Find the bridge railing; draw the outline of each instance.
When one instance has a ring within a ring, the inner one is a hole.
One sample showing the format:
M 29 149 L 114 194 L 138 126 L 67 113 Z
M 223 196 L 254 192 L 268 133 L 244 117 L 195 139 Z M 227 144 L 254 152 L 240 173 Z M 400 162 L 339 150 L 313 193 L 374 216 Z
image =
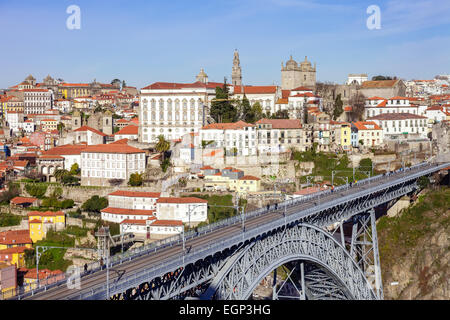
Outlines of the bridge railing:
M 141 247 L 114 256 L 110 258 L 110 266 L 112 267 L 134 259 L 147 254 L 153 253 L 159 250 L 181 244 L 183 239 L 178 235 L 172 237 L 157 241 Z M 237 215 L 200 228 L 197 232 L 193 231 L 185 233 L 185 241 L 213 231 L 224 226 L 228 226 L 242 222 L 242 217 Z M 324 190 L 310 195 L 295 199 L 286 200 L 278 204 L 278 209 L 283 210 L 284 206 L 289 207 L 317 200 L 320 204 L 320 198 L 333 192 L 332 190 Z M 25 296 L 34 294 L 65 283 L 70 276 L 70 273 L 62 280 L 56 281 L 55 283 L 32 290 Z M 268 207 L 262 208 L 246 213 L 244 218 L 249 218 L 258 216 L 274 210 L 274 205 Z M 379 175 L 359 181 L 353 185 L 362 185 L 377 181 L 385 177 L 384 175 Z M 101 270 L 100 262 L 94 262 L 89 265 L 89 273 L 80 275 L 83 277 Z M 412 166 L 408 171 L 418 168 L 431 165 L 428 163 L 423 163 Z M 347 184 L 335 188 L 334 193 L 351 187 Z M 305 214 L 316 208 L 312 207 L 304 211 Z M 400 173 L 404 170 L 396 170 L 392 174 Z

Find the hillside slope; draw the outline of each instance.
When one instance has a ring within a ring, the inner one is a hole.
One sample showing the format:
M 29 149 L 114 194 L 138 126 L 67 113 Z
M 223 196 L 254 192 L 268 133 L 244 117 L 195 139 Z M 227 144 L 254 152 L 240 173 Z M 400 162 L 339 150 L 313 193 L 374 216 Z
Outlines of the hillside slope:
M 450 299 L 450 268 L 449 264 L 450 254 L 449 245 L 450 229 L 450 188 L 442 187 L 437 189 L 427 190 L 424 195 L 420 196 L 416 203 L 393 218 L 383 217 L 378 221 L 377 228 L 379 239 L 380 256 L 385 299 L 399 299 L 403 300 L 430 299 L 434 300 L 441 299 Z M 392 285 L 391 282 L 398 282 L 398 285 Z

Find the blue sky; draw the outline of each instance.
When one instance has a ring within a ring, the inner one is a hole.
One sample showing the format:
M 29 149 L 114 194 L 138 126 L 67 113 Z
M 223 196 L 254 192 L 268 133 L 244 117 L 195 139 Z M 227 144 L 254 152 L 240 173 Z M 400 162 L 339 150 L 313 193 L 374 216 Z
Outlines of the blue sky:
M 230 80 L 234 48 L 239 49 L 245 84 L 260 85 L 280 84 L 280 62 L 288 60 L 291 53 L 296 60 L 303 60 L 305 56 L 318 66 L 317 78 L 321 81 L 344 82 L 349 73 L 367 73 L 371 76 L 380 74 L 393 75 L 408 79 L 429 79 L 438 74 L 450 74 L 450 0 L 201 0 L 135 0 L 94 0 L 13 1 L 0 0 L 0 89 L 20 83 L 31 72 L 40 82 L 47 74 L 71 82 L 89 82 L 93 80 L 108 82 L 115 78 L 124 79 L 128 84 L 140 88 L 156 81 L 193 82 L 200 68 L 204 68 L 211 81 L 223 81 L 224 75 Z M 370 30 L 366 27 L 367 7 L 374 4 L 381 8 L 381 30 Z M 81 8 L 81 30 L 66 29 L 67 7 L 74 4 Z

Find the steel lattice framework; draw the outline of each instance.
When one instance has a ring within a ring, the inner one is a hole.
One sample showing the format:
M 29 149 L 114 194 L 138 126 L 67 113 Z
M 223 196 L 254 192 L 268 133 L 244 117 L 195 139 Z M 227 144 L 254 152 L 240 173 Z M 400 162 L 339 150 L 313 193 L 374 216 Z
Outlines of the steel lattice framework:
M 383 299 L 383 292 L 379 259 L 375 209 L 391 202 L 418 189 L 417 181 L 421 176 L 428 175 L 444 168 L 450 164 L 439 165 L 421 164 L 384 181 L 384 176 L 373 177 L 359 182 L 357 191 L 348 193 L 349 185 L 335 188 L 336 197 L 331 201 L 321 201 L 321 197 L 330 194 L 330 190 L 301 200 L 295 199 L 286 201 L 278 205 L 286 212 L 278 218 L 236 234 L 193 249 L 186 253 L 120 279 L 108 287 L 110 296 L 106 297 L 106 285 L 102 284 L 66 297 L 68 299 L 184 299 L 188 298 L 217 299 L 247 299 L 263 278 L 279 266 L 288 263 L 301 263 L 302 280 L 298 290 L 300 298 L 317 299 Z M 215 231 L 227 225 L 240 224 L 240 217 L 235 217 L 201 230 L 200 235 Z M 247 214 L 245 219 L 259 217 L 272 211 L 263 208 Z M 351 237 L 344 237 L 343 224 L 351 228 Z M 307 202 L 314 204 L 306 209 L 301 205 Z M 194 238 L 199 235 L 187 234 L 187 238 Z M 137 257 L 148 253 L 140 251 Z

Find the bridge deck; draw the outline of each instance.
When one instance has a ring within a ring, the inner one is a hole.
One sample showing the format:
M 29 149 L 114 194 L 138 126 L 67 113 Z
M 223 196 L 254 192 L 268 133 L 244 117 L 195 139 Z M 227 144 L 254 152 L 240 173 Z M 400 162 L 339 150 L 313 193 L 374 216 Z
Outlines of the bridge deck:
M 134 274 L 140 270 L 147 269 L 167 261 L 178 259 L 182 253 L 182 244 L 178 244 L 134 259 L 130 261 L 124 262 L 120 265 L 113 268 L 124 272 L 121 279 Z M 26 297 L 25 299 L 44 300 L 53 300 L 62 299 L 91 290 L 106 283 L 106 269 L 83 277 L 82 276 L 80 285 L 81 289 L 70 289 L 65 285 L 61 285 L 35 295 Z M 328 194 L 320 198 L 320 203 L 323 204 L 362 191 L 389 184 L 410 175 L 432 168 L 436 165 L 413 169 L 397 173 L 367 184 L 355 186 L 341 191 Z M 237 223 L 233 225 L 226 226 L 212 232 L 187 240 L 185 244 L 188 251 L 202 248 L 212 243 L 218 242 L 226 238 L 230 238 L 242 233 L 241 224 Z M 246 218 L 245 224 L 246 232 L 272 221 L 283 219 L 283 207 L 280 205 L 278 210 L 274 210 L 259 216 Z M 288 216 L 308 209 L 318 205 L 313 201 L 308 201 L 288 208 L 286 212 Z M 110 270 L 109 278 L 111 283 L 118 279 L 118 274 Z

